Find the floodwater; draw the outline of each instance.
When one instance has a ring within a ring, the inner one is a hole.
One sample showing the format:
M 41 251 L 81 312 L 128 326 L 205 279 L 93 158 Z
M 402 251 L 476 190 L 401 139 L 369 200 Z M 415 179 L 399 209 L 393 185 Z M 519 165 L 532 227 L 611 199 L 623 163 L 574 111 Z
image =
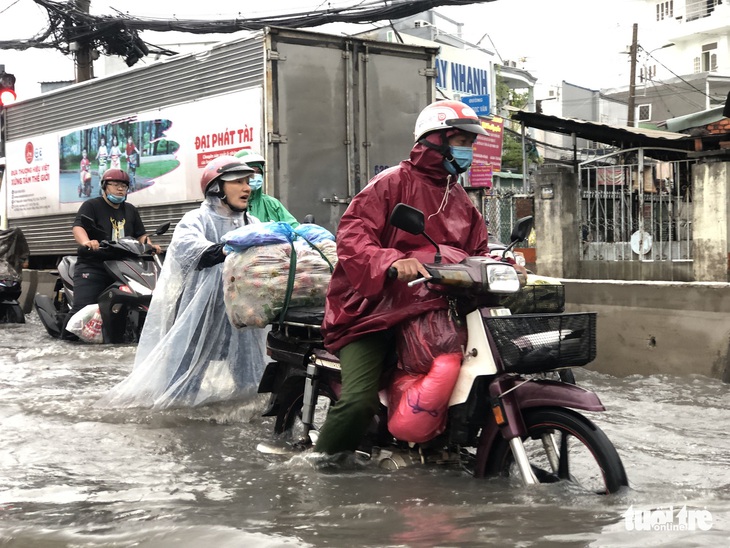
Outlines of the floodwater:
M 709 378 L 664 376 L 617 378 L 585 370 L 575 371 L 580 385 L 596 390 L 609 411 L 589 415 L 607 434 L 621 454 L 631 485 L 626 491 L 608 497 L 581 493 L 557 483 L 527 489 L 514 479 L 477 480 L 456 469 L 413 467 L 390 472 L 369 464 L 346 463 L 316 470 L 306 458 L 287 459 L 259 454 L 254 448 L 272 430 L 270 419 L 259 418 L 264 400 L 191 410 L 152 412 L 144 410 L 104 410 L 92 406 L 99 397 L 128 374 L 134 360 L 135 346 L 94 346 L 52 340 L 31 313 L 26 324 L 0 326 L 0 547 L 268 547 L 291 546 L 445 547 L 466 546 L 575 547 L 730 546 L 730 385 Z M 637 530 L 636 524 L 653 523 L 657 529 Z

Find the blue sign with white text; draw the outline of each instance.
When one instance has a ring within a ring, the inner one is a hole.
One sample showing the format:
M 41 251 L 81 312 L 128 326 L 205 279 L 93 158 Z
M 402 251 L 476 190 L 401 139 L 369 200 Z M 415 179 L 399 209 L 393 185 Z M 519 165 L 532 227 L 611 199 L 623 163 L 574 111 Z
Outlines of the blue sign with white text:
M 483 95 L 465 96 L 461 98 L 461 101 L 470 106 L 475 111 L 477 115 L 482 116 L 488 116 L 490 113 L 490 98 L 489 94 Z
M 489 89 L 489 74 L 486 69 L 470 66 L 455 62 L 450 61 L 437 57 L 436 62 L 437 73 L 436 80 L 436 87 L 442 89 L 449 91 L 474 95 L 483 95 L 488 93 Z

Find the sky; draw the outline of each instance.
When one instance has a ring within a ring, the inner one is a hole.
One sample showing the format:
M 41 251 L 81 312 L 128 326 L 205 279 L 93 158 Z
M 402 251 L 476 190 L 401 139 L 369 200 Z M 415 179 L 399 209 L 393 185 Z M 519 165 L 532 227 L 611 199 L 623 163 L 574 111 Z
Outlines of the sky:
M 631 41 L 634 7 L 644 3 L 640 0 L 497 0 L 463 6 L 436 8 L 439 13 L 456 21 L 465 23 L 463 38 L 497 52 L 501 59 L 516 61 L 518 66 L 527 69 L 544 84 L 559 84 L 562 80 L 591 89 L 617 87 L 628 84 L 629 77 L 627 48 Z M 209 19 L 273 15 L 315 9 L 331 5 L 337 7 L 354 5 L 356 0 L 279 0 L 271 3 L 277 8 L 251 9 L 252 0 L 242 0 L 238 5 L 247 7 L 247 11 L 237 11 L 231 0 L 208 0 L 194 3 L 177 0 L 126 0 L 122 3 L 91 0 L 91 14 L 115 14 L 115 6 L 123 6 L 122 12 L 137 16 L 189 19 Z M 61 81 L 74 79 L 73 60 L 50 50 L 0 50 L 0 64 L 17 77 L 16 89 L 20 99 L 39 94 L 41 81 Z M 2 40 L 32 38 L 47 26 L 46 11 L 31 0 L 0 0 L 0 36 Z M 374 25 L 331 25 L 318 30 L 351 34 L 369 29 Z M 144 34 L 145 40 L 162 45 L 166 39 L 173 43 L 178 40 L 173 33 L 155 33 L 153 37 Z

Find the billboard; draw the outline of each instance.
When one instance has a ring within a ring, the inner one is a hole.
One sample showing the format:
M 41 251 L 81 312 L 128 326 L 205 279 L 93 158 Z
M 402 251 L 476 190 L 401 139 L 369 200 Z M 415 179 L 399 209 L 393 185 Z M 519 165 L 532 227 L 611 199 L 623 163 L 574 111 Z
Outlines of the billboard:
M 8 142 L 6 146 L 6 171 L 5 200 L 8 218 L 16 218 L 75 213 L 84 200 L 100 195 L 100 176 L 106 169 L 114 167 L 125 170 L 133 181 L 128 200 L 136 206 L 148 206 L 202 200 L 199 182 L 203 167 L 213 158 L 247 148 L 259 149 L 262 135 L 262 92 L 260 87 L 222 96 L 134 114 L 119 120 L 101 120 L 94 124 Z
M 472 166 L 469 171 L 469 186 L 491 188 L 492 184 L 493 173 L 501 171 L 501 164 L 503 140 L 504 121 L 502 117 L 495 116 L 488 119 L 481 119 L 481 123 L 487 134 L 486 136 L 479 136 L 474 143 L 473 148 L 473 161 Z

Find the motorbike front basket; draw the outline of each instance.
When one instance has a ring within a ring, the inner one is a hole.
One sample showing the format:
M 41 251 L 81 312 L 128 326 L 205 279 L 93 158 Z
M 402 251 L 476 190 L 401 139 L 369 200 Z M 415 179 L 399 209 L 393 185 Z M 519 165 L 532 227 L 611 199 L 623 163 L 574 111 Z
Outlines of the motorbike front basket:
M 586 313 L 554 314 L 532 314 L 490 317 L 484 318 L 487 328 L 490 332 L 498 349 L 505 372 L 525 374 L 541 372 L 564 368 L 583 366 L 594 360 L 596 356 L 596 312 Z

